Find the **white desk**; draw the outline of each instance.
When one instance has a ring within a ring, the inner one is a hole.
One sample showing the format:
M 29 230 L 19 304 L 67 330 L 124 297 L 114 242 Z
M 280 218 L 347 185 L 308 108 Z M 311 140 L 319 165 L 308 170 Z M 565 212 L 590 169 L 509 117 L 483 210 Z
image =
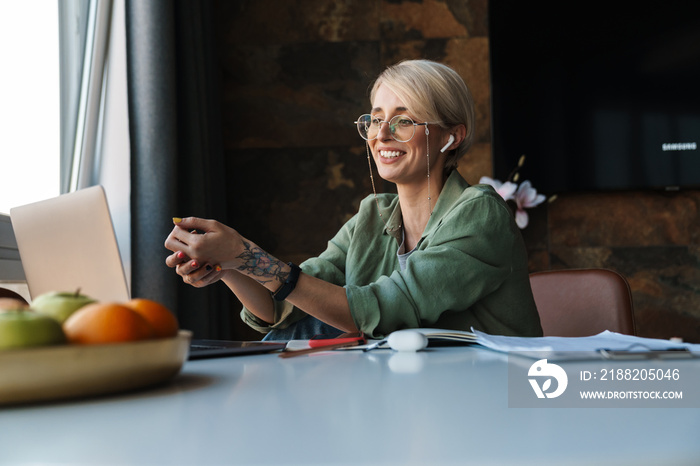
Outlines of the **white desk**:
M 362 465 L 457 465 L 468 464 L 585 465 L 700 464 L 700 409 L 576 409 L 508 409 L 507 356 L 479 348 L 441 348 L 417 354 L 417 365 L 423 368 L 415 373 L 395 373 L 396 353 L 381 349 L 370 353 L 343 352 L 282 359 L 273 354 L 188 362 L 179 376 L 168 385 L 132 393 L 78 401 L 0 409 L 0 464 L 119 465 L 123 464 L 212 465 L 244 464 L 257 465 Z

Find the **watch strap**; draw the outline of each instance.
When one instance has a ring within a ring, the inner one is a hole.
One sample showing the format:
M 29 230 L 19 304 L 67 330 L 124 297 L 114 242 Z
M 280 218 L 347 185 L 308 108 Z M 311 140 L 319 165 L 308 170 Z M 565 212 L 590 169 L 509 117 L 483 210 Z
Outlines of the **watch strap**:
M 297 283 L 299 276 L 301 272 L 301 268 L 290 261 L 288 264 L 291 268 L 291 270 L 287 278 L 277 291 L 273 293 L 273 299 L 277 301 L 284 301 L 288 296 L 294 289 Z

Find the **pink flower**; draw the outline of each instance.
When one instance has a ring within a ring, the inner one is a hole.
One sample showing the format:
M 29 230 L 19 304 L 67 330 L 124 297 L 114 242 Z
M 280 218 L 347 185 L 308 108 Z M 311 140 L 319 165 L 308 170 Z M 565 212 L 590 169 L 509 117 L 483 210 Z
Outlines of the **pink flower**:
M 506 201 L 514 199 L 514 195 L 518 186 L 518 185 L 509 181 L 504 183 L 498 180 L 486 176 L 482 176 L 479 181 L 480 184 L 486 184 L 491 185 L 502 198 Z
M 514 197 L 517 207 L 515 218 L 517 224 L 520 229 L 524 229 L 528 225 L 529 219 L 527 212 L 523 209 L 534 207 L 542 203 L 546 198 L 543 194 L 538 194 L 536 189 L 532 187 L 530 181 L 525 181 L 520 184 L 515 193 Z

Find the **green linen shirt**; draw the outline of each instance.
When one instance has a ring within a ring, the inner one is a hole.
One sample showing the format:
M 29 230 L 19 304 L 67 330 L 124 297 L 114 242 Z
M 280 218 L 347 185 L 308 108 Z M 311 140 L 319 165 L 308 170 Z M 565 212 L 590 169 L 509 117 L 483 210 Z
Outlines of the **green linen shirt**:
M 400 232 L 401 212 L 397 194 L 370 195 L 361 202 L 359 212 L 342 227 L 322 254 L 301 264 L 303 272 L 345 288 L 350 310 L 357 328 L 372 338 L 382 338 L 396 330 L 406 328 L 437 328 L 467 330 L 472 328 L 492 334 L 535 337 L 543 334 L 530 286 L 526 250 L 521 234 L 505 201 L 488 185 L 470 186 L 455 169 L 447 179 L 427 226 L 413 253 L 409 256 L 404 270 L 400 269 L 397 253 L 401 240 Z M 273 328 L 285 328 L 307 315 L 302 311 L 285 301 L 275 302 L 274 325 L 266 323 L 244 308 L 241 312 L 243 320 L 258 331 L 266 332 Z M 379 211 L 392 231 L 388 233 Z

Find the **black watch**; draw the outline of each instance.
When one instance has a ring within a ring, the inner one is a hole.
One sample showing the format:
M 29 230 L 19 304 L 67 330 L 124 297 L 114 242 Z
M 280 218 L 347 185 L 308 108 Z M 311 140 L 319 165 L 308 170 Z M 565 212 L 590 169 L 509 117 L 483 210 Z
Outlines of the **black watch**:
M 288 264 L 291 268 L 291 270 L 286 280 L 275 293 L 272 294 L 274 300 L 279 301 L 284 301 L 288 296 L 294 289 L 297 283 L 299 276 L 301 272 L 301 268 L 290 261 Z

